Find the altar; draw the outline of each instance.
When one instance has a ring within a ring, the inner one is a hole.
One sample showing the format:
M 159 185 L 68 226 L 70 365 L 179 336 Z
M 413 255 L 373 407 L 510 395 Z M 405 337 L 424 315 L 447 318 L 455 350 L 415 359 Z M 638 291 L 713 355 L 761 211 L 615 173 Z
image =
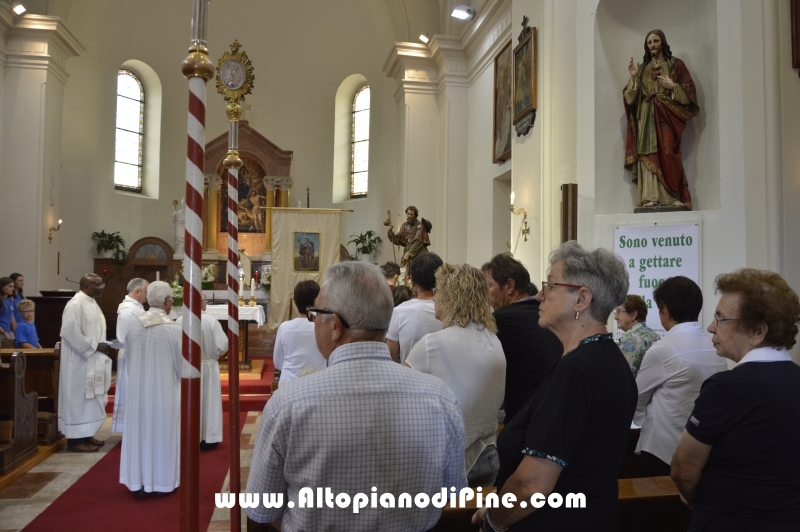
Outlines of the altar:
M 254 306 L 238 306 L 239 328 L 239 351 L 238 355 L 239 369 L 248 371 L 252 368 L 252 363 L 249 357 L 249 343 L 248 322 L 255 322 L 259 328 L 266 322 L 266 314 L 262 305 L 256 305 Z M 208 304 L 205 313 L 226 324 L 228 320 L 228 304 L 213 305 Z M 228 371 L 228 362 L 231 358 L 227 354 L 220 358 L 220 371 Z

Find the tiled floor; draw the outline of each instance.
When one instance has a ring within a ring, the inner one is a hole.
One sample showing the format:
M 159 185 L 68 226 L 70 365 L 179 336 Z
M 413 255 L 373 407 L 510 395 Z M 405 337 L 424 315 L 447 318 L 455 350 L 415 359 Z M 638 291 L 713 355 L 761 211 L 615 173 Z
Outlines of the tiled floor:
M 28 524 L 102 458 L 111 449 L 121 441 L 121 433 L 110 434 L 110 414 L 97 437 L 106 440 L 106 444 L 96 453 L 70 453 L 63 449 L 49 457 L 13 483 L 0 491 L 0 532 L 17 532 Z M 246 483 L 253 446 L 261 413 L 250 412 L 243 427 L 241 439 L 241 475 L 243 487 Z M 229 511 L 216 509 L 208 530 L 217 532 L 230 530 Z M 228 474 L 222 487 L 223 492 L 228 490 L 229 478 Z M 246 530 L 246 518 L 242 512 L 242 530 Z

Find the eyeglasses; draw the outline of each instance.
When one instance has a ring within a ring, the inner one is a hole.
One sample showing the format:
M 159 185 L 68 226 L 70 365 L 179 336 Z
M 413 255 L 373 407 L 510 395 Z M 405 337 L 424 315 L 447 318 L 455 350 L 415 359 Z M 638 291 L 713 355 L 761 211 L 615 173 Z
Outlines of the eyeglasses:
M 715 314 L 714 316 L 714 320 L 716 324 L 716 326 L 718 326 L 722 323 L 732 321 L 739 321 L 743 319 L 739 318 L 725 318 Z
M 621 310 L 615 309 L 613 312 L 613 314 L 617 316 L 624 313 L 629 313 L 629 311 L 625 310 Z
M 336 314 L 339 318 L 342 324 L 346 328 L 351 328 L 347 322 L 341 315 L 336 312 L 331 310 L 323 309 L 312 307 L 307 307 L 306 310 L 307 317 L 310 322 L 314 322 L 318 314 L 328 314 L 332 315 Z
M 545 299 L 548 293 L 557 286 L 562 286 L 566 287 L 579 289 L 580 288 L 584 288 L 584 286 L 572 284 L 555 282 L 542 281 L 542 287 L 540 292 L 542 299 Z

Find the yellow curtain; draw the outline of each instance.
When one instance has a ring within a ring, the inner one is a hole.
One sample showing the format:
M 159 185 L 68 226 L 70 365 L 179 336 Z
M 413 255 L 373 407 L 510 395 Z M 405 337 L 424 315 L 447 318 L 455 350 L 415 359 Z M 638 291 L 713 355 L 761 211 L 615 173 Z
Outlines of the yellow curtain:
M 302 280 L 313 280 L 319 283 L 326 268 L 339 261 L 339 253 L 341 238 L 341 215 L 343 211 L 338 209 L 273 208 L 271 214 L 272 262 L 272 279 L 267 328 L 273 332 L 289 315 L 289 307 L 295 285 Z M 296 316 L 296 309 L 292 309 L 292 317 Z M 313 253 L 310 249 L 309 244 L 313 245 Z

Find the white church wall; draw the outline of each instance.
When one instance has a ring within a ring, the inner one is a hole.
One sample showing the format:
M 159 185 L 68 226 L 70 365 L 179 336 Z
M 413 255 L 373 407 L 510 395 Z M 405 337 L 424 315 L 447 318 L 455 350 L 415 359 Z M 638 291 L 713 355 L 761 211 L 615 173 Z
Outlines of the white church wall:
M 246 100 L 253 108 L 246 113 L 249 124 L 283 149 L 294 150 L 292 171 L 294 182 L 289 204 L 306 203 L 306 187 L 310 188 L 311 206 L 353 208 L 355 212 L 343 218 L 343 242 L 351 235 L 371 229 L 380 234 L 396 173 L 394 83 L 380 71 L 392 43 L 393 29 L 384 4 L 363 0 L 323 3 L 263 1 L 251 0 L 234 4 L 212 3 L 209 19 L 209 50 L 213 63 L 238 38 L 255 66 L 255 90 Z M 120 231 L 129 244 L 144 236 L 156 236 L 172 242 L 171 226 L 172 201 L 184 197 L 188 87 L 178 68 L 188 49 L 190 6 L 177 3 L 160 4 L 157 18 L 137 3 L 85 1 L 72 3 L 68 23 L 88 52 L 69 66 L 72 76 L 66 92 L 63 158 L 65 186 L 61 202 L 69 211 L 62 217 L 72 222 L 61 231 L 67 253 L 62 253 L 62 276 L 76 276 L 91 268 L 91 231 Z M 160 149 L 160 184 L 158 200 L 114 193 L 112 181 L 115 75 L 121 63 L 135 58 L 151 66 L 163 83 L 162 139 Z M 365 200 L 333 204 L 332 196 L 334 109 L 336 91 L 342 80 L 354 73 L 362 74 L 371 86 L 370 193 Z M 212 81 L 207 84 L 206 141 L 228 131 L 223 102 Z M 392 252 L 385 245 L 381 259 Z
M 800 225 L 800 153 L 800 107 L 800 79 L 798 69 L 792 68 L 791 39 L 791 16 L 789 3 L 779 2 L 777 7 L 779 14 L 779 50 L 778 69 L 780 76 L 780 105 L 781 161 L 782 189 L 782 224 L 783 276 L 796 292 L 800 292 L 800 270 L 797 266 L 800 262 L 800 237 L 797 230 Z M 800 346 L 795 345 L 792 354 L 795 361 L 800 363 Z
M 491 20 L 491 24 L 468 48 L 468 57 L 470 77 L 469 98 L 469 146 L 465 154 L 469 162 L 467 173 L 468 243 L 467 262 L 477 267 L 488 261 L 494 253 L 507 250 L 506 244 L 510 239 L 510 214 L 508 210 L 508 193 L 505 200 L 500 199 L 498 190 L 505 188 L 510 192 L 512 159 L 499 164 L 492 163 L 493 139 L 494 57 L 511 38 L 513 32 L 511 2 L 501 0 L 494 2 L 483 3 L 482 9 L 496 11 Z M 504 230 L 505 236 L 499 236 Z

